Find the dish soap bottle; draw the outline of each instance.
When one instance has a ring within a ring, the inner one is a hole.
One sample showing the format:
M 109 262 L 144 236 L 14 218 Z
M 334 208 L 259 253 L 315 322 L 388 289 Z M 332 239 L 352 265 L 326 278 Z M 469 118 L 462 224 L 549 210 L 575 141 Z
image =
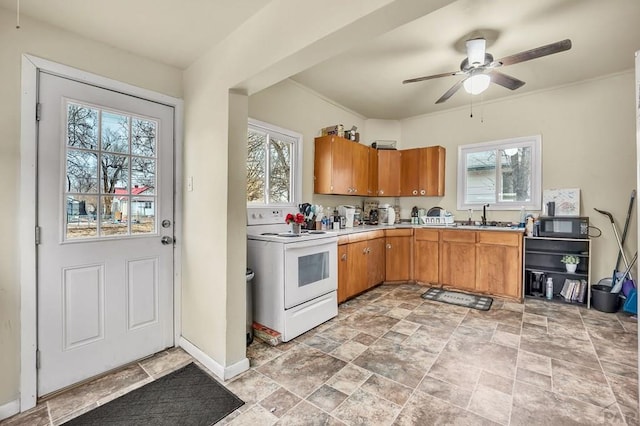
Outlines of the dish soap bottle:
M 553 280 L 550 276 L 548 279 L 547 277 L 546 288 L 546 297 L 548 300 L 552 300 L 553 298 Z

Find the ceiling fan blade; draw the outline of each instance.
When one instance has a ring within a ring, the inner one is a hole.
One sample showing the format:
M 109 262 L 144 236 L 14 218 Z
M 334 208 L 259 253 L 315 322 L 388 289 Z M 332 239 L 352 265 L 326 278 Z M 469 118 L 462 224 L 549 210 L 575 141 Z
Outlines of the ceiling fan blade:
M 511 90 L 515 90 L 524 85 L 526 83 L 523 81 L 518 79 L 500 72 L 496 71 L 491 71 L 487 73 L 491 78 L 492 82 L 502 86 Z
M 464 80 L 466 80 L 466 78 L 464 79 L 459 81 L 455 84 L 436 101 L 436 104 L 442 103 L 449 99 L 450 97 L 458 91 L 463 84 Z
M 570 38 L 561 41 L 542 46 L 505 57 L 498 60 L 504 66 L 510 65 L 530 60 L 564 51 L 571 49 L 572 45 Z
M 456 75 L 460 73 L 459 71 L 455 72 L 450 72 L 438 74 L 427 76 L 410 79 L 404 80 L 402 83 L 404 84 L 418 82 L 437 78 Z

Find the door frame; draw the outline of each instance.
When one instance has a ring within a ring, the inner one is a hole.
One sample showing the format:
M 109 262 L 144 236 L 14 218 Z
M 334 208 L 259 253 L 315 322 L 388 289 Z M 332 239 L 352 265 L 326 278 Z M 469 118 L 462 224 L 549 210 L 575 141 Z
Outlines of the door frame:
M 20 413 L 36 406 L 37 400 L 37 377 L 36 360 L 37 338 L 37 260 L 35 240 L 35 232 L 37 213 L 37 144 L 38 131 L 35 116 L 35 106 L 37 101 L 38 75 L 39 71 L 44 71 L 81 82 L 163 104 L 174 108 L 174 234 L 176 243 L 174 247 L 173 304 L 174 344 L 178 344 L 181 333 L 181 298 L 182 201 L 183 117 L 183 100 L 101 76 L 23 53 L 21 74 L 20 149 L 20 212 L 30 212 L 19 217 L 20 293 Z

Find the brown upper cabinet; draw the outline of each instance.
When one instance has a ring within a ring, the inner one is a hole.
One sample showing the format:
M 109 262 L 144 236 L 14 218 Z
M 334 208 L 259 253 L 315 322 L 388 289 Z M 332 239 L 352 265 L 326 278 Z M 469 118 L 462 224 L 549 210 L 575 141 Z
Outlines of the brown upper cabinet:
M 336 136 L 323 136 L 315 139 L 314 171 L 314 192 L 320 194 L 397 197 L 402 196 L 444 196 L 445 149 L 440 146 L 402 150 L 376 150 L 365 145 Z
M 444 187 L 445 165 L 446 150 L 440 146 L 434 146 L 430 147 L 409 149 L 401 151 L 401 196 L 444 196 Z
M 369 196 L 370 187 L 369 164 L 370 148 L 362 144 L 335 136 L 324 136 L 315 139 L 314 174 L 314 192 L 322 194 L 333 194 Z
M 393 150 L 377 150 L 377 156 L 378 184 L 376 196 L 391 196 L 395 197 L 400 196 L 400 183 L 401 155 L 401 151 Z

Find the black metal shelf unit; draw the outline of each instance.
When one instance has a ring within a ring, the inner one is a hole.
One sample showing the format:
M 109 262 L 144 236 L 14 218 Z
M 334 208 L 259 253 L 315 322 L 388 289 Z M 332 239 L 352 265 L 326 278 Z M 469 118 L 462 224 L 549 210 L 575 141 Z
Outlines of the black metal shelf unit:
M 547 278 L 552 278 L 554 287 L 553 300 L 585 306 L 590 309 L 591 285 L 590 275 L 591 267 L 590 257 L 591 253 L 591 239 L 580 239 L 537 237 L 525 237 L 523 247 L 524 252 L 523 259 L 523 294 L 527 297 L 544 298 Z M 566 301 L 560 294 L 566 279 L 573 280 L 584 280 L 587 284 L 583 303 L 578 303 L 574 301 Z M 580 260 L 575 274 L 568 272 L 561 260 L 564 255 L 578 256 Z M 537 285 L 542 280 L 542 289 Z

